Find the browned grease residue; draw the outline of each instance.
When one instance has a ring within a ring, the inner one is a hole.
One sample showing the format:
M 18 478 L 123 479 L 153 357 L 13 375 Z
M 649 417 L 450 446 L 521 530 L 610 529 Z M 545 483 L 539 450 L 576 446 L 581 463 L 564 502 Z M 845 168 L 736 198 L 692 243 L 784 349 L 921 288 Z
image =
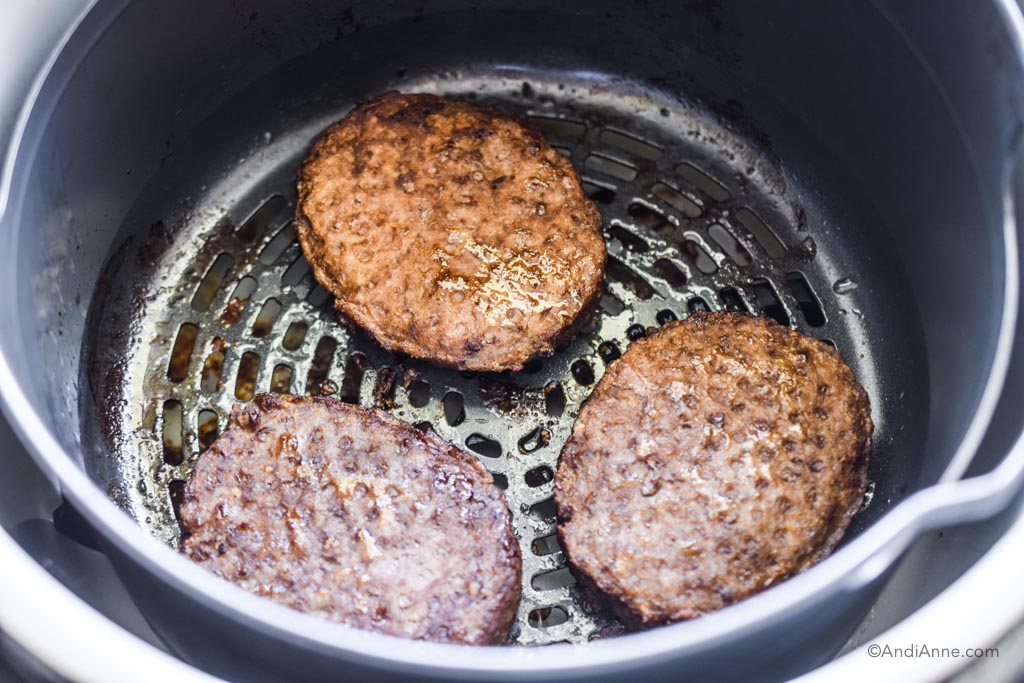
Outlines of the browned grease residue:
M 220 317 L 220 321 L 227 326 L 232 326 L 238 322 L 241 314 L 248 305 L 250 298 L 241 299 L 237 298 L 232 298 L 228 303 Z

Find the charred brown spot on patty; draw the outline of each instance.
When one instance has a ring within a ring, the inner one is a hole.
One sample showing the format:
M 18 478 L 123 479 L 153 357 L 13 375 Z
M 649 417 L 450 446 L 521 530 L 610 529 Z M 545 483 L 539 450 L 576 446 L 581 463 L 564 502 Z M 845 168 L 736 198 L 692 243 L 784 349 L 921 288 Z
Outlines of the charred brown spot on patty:
M 234 408 L 227 429 L 199 459 L 186 487 L 180 513 L 184 535 L 180 551 L 202 566 L 249 591 L 285 605 L 355 627 L 410 638 L 471 644 L 505 644 L 520 598 L 520 554 L 506 505 L 488 472 L 475 459 L 430 433 L 421 432 L 383 412 L 349 405 L 332 399 L 260 394 L 247 406 Z
M 873 427 L 868 397 L 835 349 L 763 318 L 737 313 L 699 313 L 682 322 L 673 322 L 635 343 L 612 364 L 581 411 L 558 463 L 555 486 L 561 544 L 582 584 L 635 628 L 697 617 L 758 592 L 814 564 L 834 550 L 864 498 Z
M 598 302 L 606 254 L 599 211 L 583 190 L 577 171 L 537 131 L 493 110 L 430 95 L 387 93 L 358 107 L 320 135 L 299 172 L 296 224 L 300 241 L 317 281 L 334 295 L 340 316 L 370 332 L 385 348 L 466 370 L 516 370 L 532 357 L 551 354 L 555 346 L 573 334 Z

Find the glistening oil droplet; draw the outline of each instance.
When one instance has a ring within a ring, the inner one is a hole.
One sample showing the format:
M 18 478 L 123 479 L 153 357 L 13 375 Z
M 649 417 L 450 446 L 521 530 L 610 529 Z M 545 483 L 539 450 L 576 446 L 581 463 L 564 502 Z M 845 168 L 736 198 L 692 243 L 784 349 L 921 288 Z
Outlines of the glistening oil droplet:
M 870 481 L 867 486 L 864 495 L 860 511 L 862 512 L 869 508 L 874 498 L 876 485 L 876 482 Z
M 847 294 L 857 289 L 858 283 L 850 278 L 843 278 L 836 281 L 833 285 L 833 290 L 839 295 Z

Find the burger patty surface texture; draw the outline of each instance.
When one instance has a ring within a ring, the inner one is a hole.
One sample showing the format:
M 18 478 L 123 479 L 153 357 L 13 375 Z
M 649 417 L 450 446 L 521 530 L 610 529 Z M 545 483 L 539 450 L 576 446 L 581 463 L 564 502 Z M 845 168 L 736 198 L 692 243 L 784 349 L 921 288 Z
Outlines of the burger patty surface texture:
M 868 397 L 835 349 L 765 318 L 733 313 L 698 313 L 635 342 L 620 359 L 612 363 L 581 411 L 558 462 L 555 491 L 561 545 L 581 582 L 634 628 L 695 617 L 750 596 L 814 564 L 833 550 L 863 502 L 873 430 Z
M 488 472 L 473 458 L 431 433 L 421 432 L 382 411 L 357 407 L 331 399 L 260 394 L 247 406 L 234 408 L 226 431 L 201 455 L 186 486 L 181 511 L 183 553 L 207 569 L 245 589 L 285 605 L 355 627 L 415 639 L 473 644 L 500 644 L 506 642 L 521 594 L 519 548 L 504 499 Z
M 300 243 L 318 283 L 333 294 L 341 317 L 364 329 L 388 349 L 465 370 L 518 370 L 532 357 L 548 355 L 584 323 L 599 299 L 606 255 L 599 212 L 584 191 L 574 167 L 535 130 L 493 110 L 427 94 L 387 93 L 359 106 L 319 136 L 299 172 L 296 223 Z

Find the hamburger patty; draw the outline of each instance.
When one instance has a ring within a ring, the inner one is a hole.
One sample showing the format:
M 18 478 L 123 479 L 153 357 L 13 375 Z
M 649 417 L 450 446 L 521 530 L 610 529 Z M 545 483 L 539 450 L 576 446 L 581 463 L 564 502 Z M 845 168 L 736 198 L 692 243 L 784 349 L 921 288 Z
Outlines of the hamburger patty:
M 475 459 L 430 433 L 423 433 L 381 411 L 363 409 L 331 399 L 260 394 L 247 406 L 233 409 L 227 429 L 199 459 L 186 487 L 180 516 L 184 534 L 180 551 L 202 566 L 245 589 L 288 606 L 355 627 L 409 638 L 472 644 L 500 644 L 506 642 L 520 597 L 520 556 L 506 504 L 488 472 Z
M 298 175 L 297 233 L 316 280 L 335 296 L 338 313 L 372 334 L 385 348 L 466 370 L 517 370 L 533 356 L 551 354 L 555 345 L 575 332 L 598 301 L 606 254 L 599 211 L 585 194 L 573 166 L 537 132 L 493 110 L 425 94 L 386 93 L 360 106 L 329 128 L 315 142 Z
M 769 319 L 734 313 L 699 313 L 682 322 L 671 323 L 633 345 L 613 363 L 583 407 L 559 459 L 554 488 L 561 545 L 581 583 L 600 596 L 629 626 L 640 627 L 695 617 L 754 594 L 814 564 L 833 550 L 864 499 L 873 428 L 868 397 L 835 349 L 781 326 Z

